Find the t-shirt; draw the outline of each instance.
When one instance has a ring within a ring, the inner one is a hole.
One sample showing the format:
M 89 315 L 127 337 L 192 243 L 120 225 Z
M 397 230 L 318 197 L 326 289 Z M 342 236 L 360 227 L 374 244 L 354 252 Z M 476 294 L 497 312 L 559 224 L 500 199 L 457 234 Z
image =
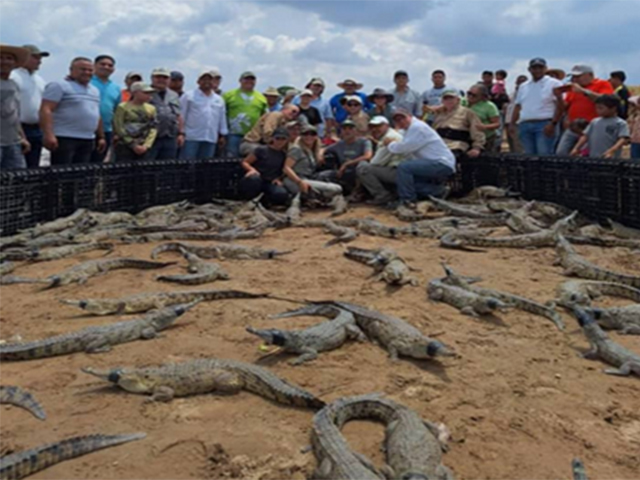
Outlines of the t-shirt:
M 177 136 L 179 132 L 178 119 L 181 113 L 180 106 L 180 98 L 178 94 L 170 89 L 163 91 L 155 91 L 152 95 L 150 102 L 156 109 L 157 121 L 157 138 L 172 138 Z
M 348 113 L 343 107 L 341 103 L 340 103 L 342 99 L 346 94 L 343 92 L 333 96 L 330 101 L 331 106 L 334 118 L 337 123 L 341 123 L 348 117 Z M 364 111 L 372 107 L 371 103 L 368 100 L 366 94 L 360 92 L 356 92 L 352 95 L 357 95 L 362 99 Z
M 10 79 L 14 80 L 18 86 L 20 91 L 20 121 L 25 124 L 39 124 L 39 113 L 42 101 L 42 97 L 46 84 L 43 78 L 36 72 L 30 73 L 26 68 L 19 68 L 13 70 L 10 75 Z
M 564 101 L 567 105 L 567 116 L 570 121 L 580 118 L 590 121 L 598 116 L 595 107 L 594 101 L 582 93 L 578 93 L 571 91 L 566 94 Z M 586 89 L 599 94 L 614 94 L 613 88 L 608 81 L 598 79 L 594 79 L 589 85 L 585 87 Z
M 252 165 L 256 170 L 260 172 L 262 179 L 270 182 L 282 176 L 284 166 L 287 154 L 287 152 L 276 150 L 268 146 L 259 146 L 253 153 L 257 160 Z
M 372 152 L 372 145 L 370 140 L 363 138 L 357 138 L 354 142 L 348 143 L 342 140 L 331 146 L 326 149 L 326 153 L 331 152 L 337 156 L 339 165 L 343 165 L 346 162 L 362 156 L 368 153 Z
M 235 89 L 224 93 L 222 96 L 225 102 L 226 106 L 229 133 L 233 135 L 244 135 L 249 132 L 262 116 L 269 111 L 267 101 L 263 94 L 257 91 L 245 92 L 240 89 Z
M 519 86 L 515 100 L 515 104 L 519 104 L 521 107 L 519 122 L 541 120 L 551 120 L 555 114 L 557 98 L 554 93 L 555 88 L 562 86 L 562 82 L 549 76 L 544 76 L 537 81 L 529 80 Z M 513 110 L 510 104 L 507 111 L 507 123 L 510 123 L 513 114 Z
M 433 87 L 430 89 L 425 91 L 422 95 L 423 104 L 425 101 L 430 106 L 438 106 L 442 104 L 441 98 L 444 91 L 453 89 L 452 87 L 445 85 L 439 88 Z
M 295 161 L 293 168 L 294 172 L 301 178 L 311 178 L 317 170 L 317 160 L 312 152 L 297 145 L 293 145 L 289 148 L 288 157 Z
M 58 103 L 53 113 L 53 131 L 55 136 L 93 140 L 100 120 L 100 94 L 98 89 L 91 84 L 83 85 L 68 77 L 63 80 L 51 82 L 46 86 L 42 99 Z
M 5 146 L 19 144 L 21 139 L 19 131 L 20 127 L 20 94 L 18 86 L 13 80 L 7 79 L 0 79 L 0 145 Z
M 114 113 L 116 108 L 121 102 L 121 91 L 120 87 L 110 80 L 104 82 L 94 75 L 90 83 L 95 86 L 100 92 L 100 113 L 103 123 L 103 130 L 106 132 L 111 132 Z
M 487 124 L 491 123 L 490 119 L 495 117 L 499 117 L 499 111 L 494 103 L 486 100 L 478 102 L 469 108 L 477 114 L 483 124 Z M 487 139 L 494 137 L 496 134 L 496 130 L 488 130 L 484 132 Z
M 306 117 L 310 125 L 316 126 L 324 122 L 318 109 L 310 105 L 307 109 L 303 109 L 300 106 L 300 115 Z
M 595 118 L 588 126 L 584 133 L 588 138 L 589 157 L 600 157 L 621 138 L 628 138 L 630 134 L 627 122 L 616 116 L 607 118 L 599 117 Z M 620 158 L 621 148 L 615 154 L 615 158 Z

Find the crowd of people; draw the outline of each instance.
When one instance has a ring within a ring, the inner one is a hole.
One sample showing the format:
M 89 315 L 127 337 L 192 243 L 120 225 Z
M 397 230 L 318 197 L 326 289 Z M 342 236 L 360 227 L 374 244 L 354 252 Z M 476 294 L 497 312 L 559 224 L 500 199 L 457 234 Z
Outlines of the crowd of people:
M 195 88 L 186 91 L 184 74 L 161 67 L 152 70 L 147 84 L 143 72 L 127 72 L 123 89 L 111 80 L 117 61 L 109 55 L 73 58 L 66 78 L 46 83 L 38 73 L 41 62 L 51 54 L 33 45 L 18 46 L 0 45 L 1 107 L 0 168 L 11 169 L 40 167 L 43 147 L 50 152 L 50 165 L 97 162 L 166 159 L 241 158 L 246 175 L 239 184 L 240 192 L 249 199 L 263 192 L 266 203 L 285 204 L 296 193 L 330 199 L 337 195 L 348 195 L 381 205 L 397 200 L 406 205 L 429 195 L 441 195 L 459 157 L 508 151 L 533 155 L 562 155 L 619 158 L 624 147 L 630 143 L 630 157 L 640 159 L 640 98 L 631 96 L 622 71 L 611 72 L 609 80 L 598 79 L 589 65 L 576 65 L 569 73 L 549 67 L 543 57 L 530 60 L 527 75 L 518 75 L 510 92 L 506 70 L 482 72 L 480 81 L 466 89 L 451 86 L 443 70 L 432 71 L 432 87 L 421 93 L 410 87 L 408 71 L 395 71 L 392 89 L 374 88 L 368 96 L 359 82 L 349 77 L 337 85 L 341 92 L 328 99 L 324 94 L 326 85 L 322 78 L 312 78 L 303 88 L 269 87 L 260 93 L 254 72 L 242 72 L 237 88 L 221 91 L 222 73 L 209 69 L 198 75 Z

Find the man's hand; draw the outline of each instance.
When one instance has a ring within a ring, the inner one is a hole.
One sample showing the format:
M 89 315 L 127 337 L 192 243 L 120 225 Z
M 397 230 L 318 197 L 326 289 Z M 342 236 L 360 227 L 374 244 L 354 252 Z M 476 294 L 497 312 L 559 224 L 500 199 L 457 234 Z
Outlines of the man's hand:
M 25 155 L 29 153 L 31 150 L 31 146 L 29 142 L 26 138 L 22 138 L 20 142 L 21 146 L 22 153 Z
M 260 176 L 260 174 L 257 170 L 253 169 L 249 171 L 245 174 L 245 177 L 258 176 Z
M 176 142 L 178 147 L 180 148 L 184 145 L 185 139 L 185 135 L 183 134 L 179 134 L 176 138 Z
M 604 152 L 603 157 L 604 158 L 609 159 L 614 157 L 615 151 L 609 150 L 608 150 Z
M 543 131 L 544 135 L 550 138 L 554 137 L 555 135 L 555 126 L 553 123 L 549 122 L 544 127 Z
M 99 153 L 103 153 L 105 152 L 107 148 L 107 144 L 105 138 L 98 138 L 96 145 L 96 151 Z
M 134 152 L 138 155 L 144 155 L 147 151 L 147 147 L 142 145 L 137 145 L 132 148 Z
M 345 162 L 339 169 L 337 173 L 337 178 L 342 178 L 342 177 L 344 174 L 349 165 L 346 163 Z
M 480 154 L 481 153 L 479 149 L 475 148 L 473 148 L 467 152 L 467 156 L 471 158 L 477 158 Z
M 578 150 L 574 148 L 575 149 L 572 149 L 569 155 L 572 156 L 579 156 L 579 150 Z
M 581 86 L 576 83 L 572 83 L 571 85 L 572 87 L 572 91 L 576 93 L 581 93 L 586 94 L 587 90 Z
M 507 130 L 510 137 L 515 139 L 518 135 L 517 126 L 513 124 L 509 124 Z
M 48 150 L 53 151 L 57 150 L 59 145 L 58 142 L 57 138 L 53 135 L 45 135 L 43 138 L 43 144 Z
M 224 148 L 226 146 L 227 142 L 227 141 L 226 137 L 222 136 L 218 138 L 218 145 L 220 148 Z
M 283 184 L 281 179 L 277 178 L 272 181 L 272 184 L 278 186 L 282 186 Z
M 382 143 L 386 146 L 387 146 L 392 143 L 397 141 L 398 140 L 393 138 L 387 137 L 382 140 Z
M 308 194 L 311 189 L 311 187 L 307 182 L 303 181 L 301 181 L 298 185 L 302 194 Z

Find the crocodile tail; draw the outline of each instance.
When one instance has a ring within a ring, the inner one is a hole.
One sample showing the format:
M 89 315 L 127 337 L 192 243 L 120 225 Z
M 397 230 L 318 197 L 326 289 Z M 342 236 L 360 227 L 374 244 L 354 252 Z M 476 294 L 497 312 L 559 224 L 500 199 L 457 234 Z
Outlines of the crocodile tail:
M 188 250 L 187 245 L 177 242 L 173 242 L 171 243 L 167 243 L 159 246 L 153 249 L 151 253 L 151 259 L 157 259 L 158 255 L 164 252 L 171 251 L 176 251 L 180 252 L 183 250 Z
M 42 407 L 39 403 L 33 396 L 33 395 L 17 386 L 0 386 L 0 403 L 16 405 L 25 409 L 31 413 L 37 418 L 41 420 L 46 420 L 46 415 Z
M 136 434 L 112 435 L 94 435 L 74 437 L 18 453 L 5 456 L 0 459 L 0 478 L 11 480 L 24 478 L 58 463 L 102 449 L 147 437 L 145 433 L 134 433 Z

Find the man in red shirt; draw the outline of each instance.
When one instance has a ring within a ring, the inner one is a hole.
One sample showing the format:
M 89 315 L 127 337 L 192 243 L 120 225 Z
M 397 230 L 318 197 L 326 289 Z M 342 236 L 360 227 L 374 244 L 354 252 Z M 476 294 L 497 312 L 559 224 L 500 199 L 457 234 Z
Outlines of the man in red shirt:
M 564 100 L 566 107 L 567 116 L 565 122 L 565 131 L 561 138 L 556 151 L 557 155 L 568 155 L 578 141 L 579 136 L 570 130 L 568 126 L 571 121 L 582 118 L 589 122 L 598 116 L 595 106 L 595 100 L 603 94 L 613 94 L 613 88 L 608 81 L 595 78 L 594 71 L 590 66 L 584 65 L 575 65 L 570 73 L 572 83 L 558 87 L 554 90 L 557 94 L 564 93 Z

